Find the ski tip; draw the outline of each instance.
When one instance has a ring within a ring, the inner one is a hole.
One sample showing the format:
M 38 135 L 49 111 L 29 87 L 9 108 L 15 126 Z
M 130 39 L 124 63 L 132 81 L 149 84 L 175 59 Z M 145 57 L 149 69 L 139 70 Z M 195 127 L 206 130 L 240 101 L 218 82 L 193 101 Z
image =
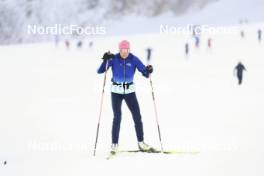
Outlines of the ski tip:
M 201 152 L 199 151 L 190 151 L 176 150 L 164 150 L 166 151 L 161 151 L 161 153 L 168 154 L 188 154 L 193 155 L 198 154 Z
M 106 159 L 109 160 L 113 158 L 117 153 L 113 151 L 111 151 L 109 155 Z

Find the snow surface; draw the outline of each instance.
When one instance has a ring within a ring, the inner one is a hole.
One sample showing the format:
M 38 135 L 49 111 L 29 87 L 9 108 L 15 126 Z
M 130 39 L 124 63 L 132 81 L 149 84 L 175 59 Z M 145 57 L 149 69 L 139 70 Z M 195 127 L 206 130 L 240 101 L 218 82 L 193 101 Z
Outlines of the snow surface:
M 201 49 L 194 48 L 192 37 L 185 35 L 146 34 L 126 36 L 132 46 L 132 53 L 139 56 L 145 64 L 146 48 L 150 46 L 153 50 L 152 64 L 154 67 L 153 80 L 163 145 L 166 150 L 176 150 L 183 153 L 173 155 L 151 154 L 121 154 L 113 160 L 105 160 L 111 144 L 111 132 L 112 114 L 110 98 L 110 82 L 111 74 L 107 74 L 107 82 L 96 158 L 92 156 L 99 111 L 100 98 L 102 89 L 103 75 L 97 75 L 96 70 L 101 62 L 100 58 L 105 51 L 117 52 L 117 44 L 124 36 L 109 37 L 94 39 L 94 48 L 88 48 L 88 42 L 84 43 L 84 48 L 78 50 L 73 44 L 68 51 L 61 42 L 57 48 L 52 43 L 10 46 L 1 46 L 0 51 L 0 110 L 0 175 L 7 176 L 64 175 L 68 176 L 85 175 L 213 175 L 246 175 L 260 176 L 264 174 L 263 169 L 264 155 L 263 151 L 264 83 L 263 75 L 264 55 L 264 43 L 258 44 L 256 30 L 264 27 L 263 23 L 244 25 L 246 39 L 240 39 L 239 30 L 232 34 L 202 34 Z M 149 80 L 137 73 L 135 79 L 137 90 L 137 96 L 140 104 L 144 127 L 145 142 L 159 149 L 159 143 Z M 120 149 L 136 149 L 137 145 L 133 122 L 128 108 L 123 105 L 123 117 L 120 136 Z M 242 87 L 237 85 L 237 81 L 233 74 L 233 70 L 238 61 L 242 61 L 247 69 Z M 191 45 L 189 58 L 184 55 L 184 44 L 188 41 Z M 206 49 L 206 42 L 209 35 L 213 40 L 213 49 Z

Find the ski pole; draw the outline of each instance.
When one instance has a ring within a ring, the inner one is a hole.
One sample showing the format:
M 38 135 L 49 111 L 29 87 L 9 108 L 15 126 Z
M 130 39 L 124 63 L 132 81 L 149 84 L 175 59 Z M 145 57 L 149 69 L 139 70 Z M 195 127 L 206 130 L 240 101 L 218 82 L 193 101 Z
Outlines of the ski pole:
M 99 133 L 100 123 L 102 111 L 103 102 L 104 96 L 104 92 L 106 81 L 107 74 L 108 68 L 108 60 L 106 63 L 106 70 L 104 76 L 103 87 L 102 89 L 101 100 L 99 114 L 98 122 L 97 126 L 96 137 L 94 148 L 94 152 L 93 154 L 95 157 L 96 153 L 96 150 L 97 144 Z
M 160 144 L 162 153 L 163 153 L 163 147 L 161 137 L 160 127 L 158 119 L 158 115 L 157 110 L 155 99 L 153 85 L 151 77 L 151 75 L 149 75 L 150 83 L 152 91 L 152 96 L 154 107 L 156 120 L 157 126 L 159 137 Z

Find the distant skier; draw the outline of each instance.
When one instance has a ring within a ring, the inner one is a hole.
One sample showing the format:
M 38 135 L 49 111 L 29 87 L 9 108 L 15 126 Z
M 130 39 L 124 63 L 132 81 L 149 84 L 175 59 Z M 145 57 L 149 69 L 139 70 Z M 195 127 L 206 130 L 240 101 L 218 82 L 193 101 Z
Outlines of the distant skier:
M 135 86 L 133 82 L 134 75 L 136 69 L 141 72 L 144 77 L 148 78 L 153 71 L 153 67 L 150 65 L 146 66 L 140 61 L 138 57 L 130 53 L 130 42 L 124 40 L 119 43 L 119 53 L 114 55 L 109 52 L 104 54 L 103 58 L 103 62 L 97 71 L 99 74 L 104 73 L 110 66 L 112 69 L 112 79 L 111 94 L 113 114 L 114 116 L 112 130 L 112 138 L 111 153 L 114 154 L 117 152 L 118 148 L 119 137 L 121 118 L 121 107 L 123 99 L 126 103 L 130 111 L 131 111 L 135 126 L 136 133 L 137 137 L 139 150 L 149 152 L 155 150 L 144 142 L 143 128 L 143 124 L 141 120 L 141 116 L 140 109 L 137 99 L 135 91 Z
M 236 70 L 236 75 L 238 79 L 238 84 L 241 85 L 243 80 L 243 71 L 246 71 L 246 69 L 244 65 L 240 62 L 236 65 L 236 66 L 234 70 L 235 72 Z
M 262 30 L 260 28 L 257 33 L 258 33 L 258 41 L 261 42 L 262 38 Z
M 152 49 L 150 48 L 148 48 L 146 49 L 147 53 L 147 62 L 149 63 L 151 60 Z
M 208 38 L 208 40 L 207 44 L 209 49 L 211 49 L 212 45 L 212 39 L 210 38 Z
M 82 48 L 83 42 L 81 40 L 77 42 L 77 48 Z
M 69 49 L 70 48 L 70 44 L 69 40 L 66 40 L 65 43 L 66 48 Z
M 188 56 L 189 54 L 189 44 L 187 42 L 185 45 L 185 55 Z
M 200 37 L 199 36 L 195 36 L 195 47 L 198 48 L 199 48 L 200 44 Z
M 90 41 L 89 44 L 89 48 L 92 48 L 93 46 L 93 41 Z
M 244 38 L 245 36 L 245 34 L 243 30 L 241 30 L 240 33 L 241 38 Z
M 55 42 L 55 46 L 57 47 L 59 43 L 59 35 L 58 34 L 54 36 Z

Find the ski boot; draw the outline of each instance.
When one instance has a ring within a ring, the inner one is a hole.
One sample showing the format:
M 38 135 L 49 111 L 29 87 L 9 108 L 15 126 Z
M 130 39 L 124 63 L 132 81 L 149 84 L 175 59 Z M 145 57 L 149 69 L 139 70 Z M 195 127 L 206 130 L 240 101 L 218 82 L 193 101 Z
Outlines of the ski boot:
M 144 142 L 142 141 L 143 142 L 138 142 L 138 147 L 141 152 L 154 153 L 155 153 L 158 151 Z

